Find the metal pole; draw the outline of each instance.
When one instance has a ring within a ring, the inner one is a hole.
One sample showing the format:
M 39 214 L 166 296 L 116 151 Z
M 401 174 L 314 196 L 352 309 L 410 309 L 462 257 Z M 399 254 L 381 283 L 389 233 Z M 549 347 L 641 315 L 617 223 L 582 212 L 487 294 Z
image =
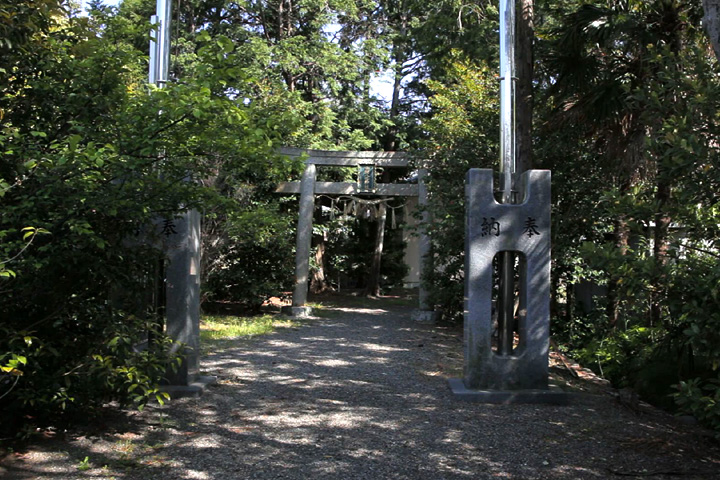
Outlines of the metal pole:
M 151 31 L 150 50 L 149 83 L 154 84 L 161 88 L 167 83 L 168 77 L 170 54 L 170 29 L 172 0 L 157 0 L 156 7 L 156 15 L 151 16 L 151 24 L 158 26 Z
M 516 169 L 515 144 L 515 0 L 500 0 L 500 116 L 501 136 L 500 187 L 502 192 L 501 203 L 515 203 L 514 180 Z M 498 301 L 499 314 L 498 319 L 499 324 L 498 353 L 502 355 L 511 355 L 513 348 L 514 307 L 514 273 L 515 255 L 511 252 L 502 252 L 500 260 L 500 293 Z
M 502 197 L 503 203 L 514 203 L 513 186 L 514 175 L 516 171 L 515 144 L 515 82 L 516 78 L 515 65 L 515 0 L 500 0 L 500 75 L 501 79 L 500 92 L 501 140 L 501 162 L 500 166 Z

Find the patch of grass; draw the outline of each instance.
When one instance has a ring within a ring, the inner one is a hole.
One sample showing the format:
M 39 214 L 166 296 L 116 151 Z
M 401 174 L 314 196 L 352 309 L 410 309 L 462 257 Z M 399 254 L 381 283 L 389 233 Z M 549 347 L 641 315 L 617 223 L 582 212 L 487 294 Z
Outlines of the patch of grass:
M 207 315 L 202 318 L 200 326 L 200 336 L 202 341 L 206 341 L 230 339 L 265 334 L 273 331 L 273 318 L 269 315 L 265 315 L 258 317 L 245 317 L 214 315 Z
M 89 456 L 87 456 L 82 460 L 81 460 L 77 466 L 77 470 L 80 471 L 86 471 L 92 468 L 92 466 L 89 460 Z
M 218 315 L 204 315 L 201 320 L 200 329 L 200 335 L 201 341 L 206 342 L 227 340 L 266 334 L 273 332 L 277 327 L 291 327 L 296 325 L 296 322 L 282 317 L 267 314 L 262 316 L 250 317 L 245 317 Z

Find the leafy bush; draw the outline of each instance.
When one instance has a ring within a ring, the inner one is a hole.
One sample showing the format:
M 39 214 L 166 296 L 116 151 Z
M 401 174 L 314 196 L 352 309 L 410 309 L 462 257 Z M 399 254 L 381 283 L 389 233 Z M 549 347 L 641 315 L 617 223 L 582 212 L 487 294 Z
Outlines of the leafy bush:
M 427 159 L 429 195 L 431 199 L 429 209 L 433 219 L 428 232 L 432 244 L 435 266 L 433 271 L 425 271 L 425 280 L 429 286 L 429 302 L 442 312 L 446 320 L 457 321 L 461 319 L 463 305 L 464 259 L 464 182 L 468 168 L 490 168 L 497 163 L 499 120 L 497 113 L 497 83 L 488 66 L 479 66 L 458 58 L 456 53 L 453 64 L 448 68 L 446 83 L 427 82 L 434 94 L 430 99 L 435 114 L 425 125 L 429 135 L 418 155 Z
M 205 300 L 222 300 L 240 303 L 250 310 L 257 310 L 266 299 L 292 288 L 293 283 L 295 234 L 294 218 L 287 214 L 279 211 L 276 205 L 253 202 L 252 209 L 228 214 L 224 221 L 212 228 L 210 221 L 206 225 L 205 256 L 207 260 L 203 287 Z
M 221 158 L 223 167 L 241 177 L 277 161 L 267 153 L 274 147 L 269 135 L 274 118 L 226 95 L 226 44 L 210 41 L 197 51 L 196 62 L 208 75 L 160 90 L 146 86 L 142 54 L 126 43 L 105 36 L 121 27 L 107 18 L 104 27 L 86 19 L 64 16 L 60 10 L 28 10 L 30 33 L 22 33 L 9 50 L 3 42 L 0 58 L 0 75 L 0 135 L 0 276 L 0 408 L 11 422 L 2 422 L 2 427 L 12 429 L 24 422 L 41 424 L 88 414 L 110 400 L 141 406 L 152 399 L 163 400 L 156 386 L 176 360 L 167 353 L 167 342 L 147 308 L 159 258 L 159 234 L 152 225 L 159 218 L 171 219 L 189 208 L 209 207 L 226 199 L 199 183 L 217 172 Z M 151 348 L 138 348 L 152 336 Z M 276 170 L 287 169 L 281 162 Z
M 676 392 L 673 396 L 680 410 L 693 415 L 701 421 L 720 432 L 720 258 L 710 255 L 694 252 L 683 263 L 669 289 L 669 308 L 672 315 L 678 319 L 678 326 L 687 349 L 691 352 L 694 370 L 675 386 Z
M 685 381 L 681 381 L 676 387 L 677 391 L 673 396 L 677 404 L 682 412 L 692 415 L 702 423 L 708 426 L 718 432 L 720 432 L 720 375 L 719 377 L 704 379 L 696 378 Z
M 95 407 L 115 399 L 122 405 L 133 405 L 141 408 L 149 401 L 156 400 L 162 403 L 169 397 L 157 388 L 167 370 L 176 359 L 169 356 L 168 339 L 156 330 L 157 325 L 117 311 L 112 320 L 86 325 L 56 320 L 52 325 L 52 334 L 41 328 L 30 331 L 18 331 L 7 328 L 1 328 L 0 351 L 7 352 L 0 356 L 0 369 L 4 374 L 0 379 L 0 395 L 5 397 L 1 402 L 8 421 L 3 428 L 12 429 L 27 415 L 39 424 L 57 420 L 56 415 L 63 414 L 70 419 L 78 415 L 91 415 Z M 154 348 L 142 350 L 135 347 L 147 336 L 149 331 L 154 333 Z

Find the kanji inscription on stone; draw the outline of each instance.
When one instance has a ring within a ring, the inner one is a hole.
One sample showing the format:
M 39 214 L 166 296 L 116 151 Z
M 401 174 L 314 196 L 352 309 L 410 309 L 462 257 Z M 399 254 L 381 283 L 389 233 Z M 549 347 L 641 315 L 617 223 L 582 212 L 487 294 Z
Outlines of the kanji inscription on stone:
M 483 216 L 483 221 L 481 225 L 481 237 L 493 235 L 498 236 L 500 235 L 500 223 L 496 221 L 494 217 L 487 218 Z
M 529 239 L 535 235 L 539 235 L 541 234 L 538 230 L 537 220 L 535 218 L 528 216 L 525 222 L 524 227 L 523 233 L 527 235 Z

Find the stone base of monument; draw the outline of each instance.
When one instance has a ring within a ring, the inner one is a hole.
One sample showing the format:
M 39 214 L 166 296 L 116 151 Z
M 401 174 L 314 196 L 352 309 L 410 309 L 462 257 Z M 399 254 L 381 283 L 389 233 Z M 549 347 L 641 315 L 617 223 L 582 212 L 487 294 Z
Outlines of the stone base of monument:
M 473 390 L 466 387 L 462 379 L 458 378 L 449 379 L 449 385 L 456 399 L 475 403 L 498 404 L 540 404 L 563 405 L 569 404 L 572 394 L 563 391 L 558 387 L 552 386 L 546 390 L 533 389 L 523 390 Z
M 416 309 L 411 312 L 411 320 L 417 323 L 422 324 L 426 324 L 431 325 L 436 324 L 440 317 L 439 312 L 434 311 L 430 310 L 424 310 Z
M 201 397 L 209 385 L 216 383 L 218 377 L 212 376 L 198 376 L 186 385 L 164 385 L 160 387 L 160 390 L 169 394 L 172 399 L 191 397 Z
M 312 308 L 307 306 L 298 307 L 296 306 L 284 306 L 280 309 L 282 314 L 297 318 L 309 318 L 312 314 Z

